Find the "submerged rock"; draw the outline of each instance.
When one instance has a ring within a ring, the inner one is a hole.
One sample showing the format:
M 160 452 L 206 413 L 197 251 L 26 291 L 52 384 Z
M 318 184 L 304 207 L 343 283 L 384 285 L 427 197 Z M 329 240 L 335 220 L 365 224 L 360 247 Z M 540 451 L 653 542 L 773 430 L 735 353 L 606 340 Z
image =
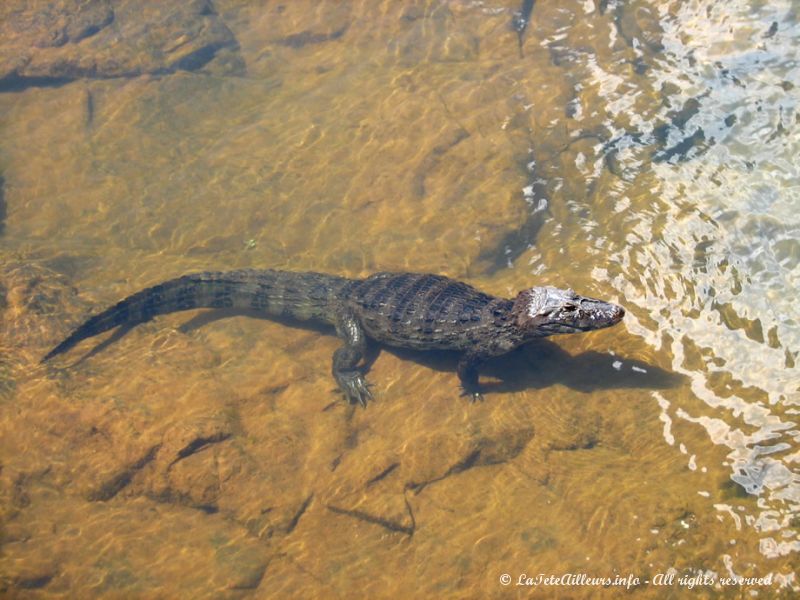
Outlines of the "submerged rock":
M 24 527 L 25 538 L 7 540 L 3 549 L 15 558 L 4 563 L 0 594 L 10 593 L 12 597 L 31 589 L 43 589 L 57 593 L 80 588 L 89 596 L 165 597 L 200 596 L 229 597 L 238 590 L 253 589 L 258 586 L 265 571 L 270 554 L 240 526 L 232 525 L 220 516 L 207 514 L 190 509 L 156 504 L 142 499 L 126 503 L 85 502 L 77 498 L 66 497 L 45 501 L 11 521 L 15 528 Z M 40 552 L 45 545 L 50 552 Z
M 36 85 L 54 84 L 84 77 L 107 78 L 167 73 L 179 70 L 197 70 L 213 60 L 221 49 L 236 49 L 238 45 L 232 33 L 215 13 L 210 2 L 201 0 L 191 2 L 143 3 L 126 0 L 99 0 L 92 2 L 64 0 L 26 2 L 10 0 L 0 5 L 0 89 L 10 89 Z M 243 68 L 243 62 L 227 60 L 224 68 L 236 73 Z
M 22 351 L 27 349 L 38 351 L 60 337 L 67 329 L 61 312 L 65 307 L 80 311 L 86 307 L 78 299 L 76 290 L 69 284 L 67 278 L 34 262 L 13 262 L 9 261 L 0 268 L 0 338 L 3 343 Z

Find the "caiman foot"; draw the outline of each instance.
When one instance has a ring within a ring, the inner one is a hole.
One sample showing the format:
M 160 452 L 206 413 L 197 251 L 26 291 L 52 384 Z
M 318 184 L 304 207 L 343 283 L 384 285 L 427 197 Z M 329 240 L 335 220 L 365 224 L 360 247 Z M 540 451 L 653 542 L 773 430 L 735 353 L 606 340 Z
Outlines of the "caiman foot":
M 480 391 L 476 389 L 467 389 L 462 387 L 460 397 L 468 397 L 471 403 L 482 402 L 484 401 L 484 398 Z
M 357 371 L 337 372 L 336 378 L 340 388 L 345 395 L 350 404 L 358 404 L 366 408 L 368 400 L 373 400 L 373 396 L 369 389 L 369 385 L 363 375 Z

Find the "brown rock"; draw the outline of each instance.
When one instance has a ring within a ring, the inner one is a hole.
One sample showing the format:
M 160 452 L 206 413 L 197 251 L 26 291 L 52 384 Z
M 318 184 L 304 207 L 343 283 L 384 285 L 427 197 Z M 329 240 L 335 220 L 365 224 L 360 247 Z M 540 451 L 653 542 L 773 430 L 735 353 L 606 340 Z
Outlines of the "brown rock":
M 196 70 L 209 63 L 220 49 L 237 47 L 237 43 L 232 33 L 213 11 L 211 4 L 204 0 L 189 2 L 142 3 L 125 0 L 97 0 L 89 3 L 76 0 L 57 0 L 53 2 L 4 2 L 0 10 L 0 87 L 21 86 L 34 82 L 54 82 L 85 77 L 109 78 L 134 76 L 147 73 L 166 73 L 178 70 Z M 227 70 L 238 71 L 244 67 L 241 61 L 234 61 L 226 59 Z

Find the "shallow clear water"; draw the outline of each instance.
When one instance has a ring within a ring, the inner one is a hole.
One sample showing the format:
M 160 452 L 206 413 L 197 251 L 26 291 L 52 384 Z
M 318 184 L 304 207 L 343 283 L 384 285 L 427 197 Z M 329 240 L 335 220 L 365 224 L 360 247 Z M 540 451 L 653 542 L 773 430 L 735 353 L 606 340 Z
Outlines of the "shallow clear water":
M 620 588 L 578 583 L 535 590 L 517 584 L 521 574 L 639 577 L 629 593 L 648 598 L 687 592 L 689 576 L 708 575 L 714 582 L 692 588 L 711 597 L 796 593 L 800 480 L 798 473 L 798 216 L 798 12 L 793 2 L 537 2 L 521 42 L 510 24 L 520 2 L 451 2 L 218 2 L 178 16 L 168 3 L 141 11 L 121 1 L 86 17 L 100 32 L 74 25 L 55 3 L 0 14 L 0 218 L 0 591 L 13 597 L 89 595 L 119 597 L 503 597 L 530 594 L 616 597 Z M 454 357 L 384 350 L 369 371 L 377 400 L 365 411 L 341 403 L 329 373 L 334 336 L 244 316 L 176 314 L 142 325 L 83 359 L 100 338 L 43 367 L 38 359 L 90 314 L 142 288 L 186 272 L 246 267 L 323 271 L 352 277 L 400 269 L 447 274 L 501 296 L 538 284 L 567 287 L 626 306 L 624 324 L 602 332 L 554 338 L 488 364 L 486 402 L 472 406 L 458 397 Z M 721 585 L 719 577 L 771 577 L 771 583 Z M 2 69 L 32 48 L 16 79 Z

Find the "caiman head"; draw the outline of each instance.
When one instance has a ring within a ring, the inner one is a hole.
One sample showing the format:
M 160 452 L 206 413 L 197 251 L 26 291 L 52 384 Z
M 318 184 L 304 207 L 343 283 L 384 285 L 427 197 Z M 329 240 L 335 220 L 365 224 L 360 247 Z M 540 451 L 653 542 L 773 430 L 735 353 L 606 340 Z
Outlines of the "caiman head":
M 592 298 L 580 296 L 570 289 L 565 290 L 551 287 L 535 287 L 520 292 L 514 302 L 512 314 L 518 327 L 524 331 L 526 337 L 542 337 L 556 334 L 584 332 L 609 327 L 619 322 L 624 316 L 625 312 L 623 308 L 617 305 Z

